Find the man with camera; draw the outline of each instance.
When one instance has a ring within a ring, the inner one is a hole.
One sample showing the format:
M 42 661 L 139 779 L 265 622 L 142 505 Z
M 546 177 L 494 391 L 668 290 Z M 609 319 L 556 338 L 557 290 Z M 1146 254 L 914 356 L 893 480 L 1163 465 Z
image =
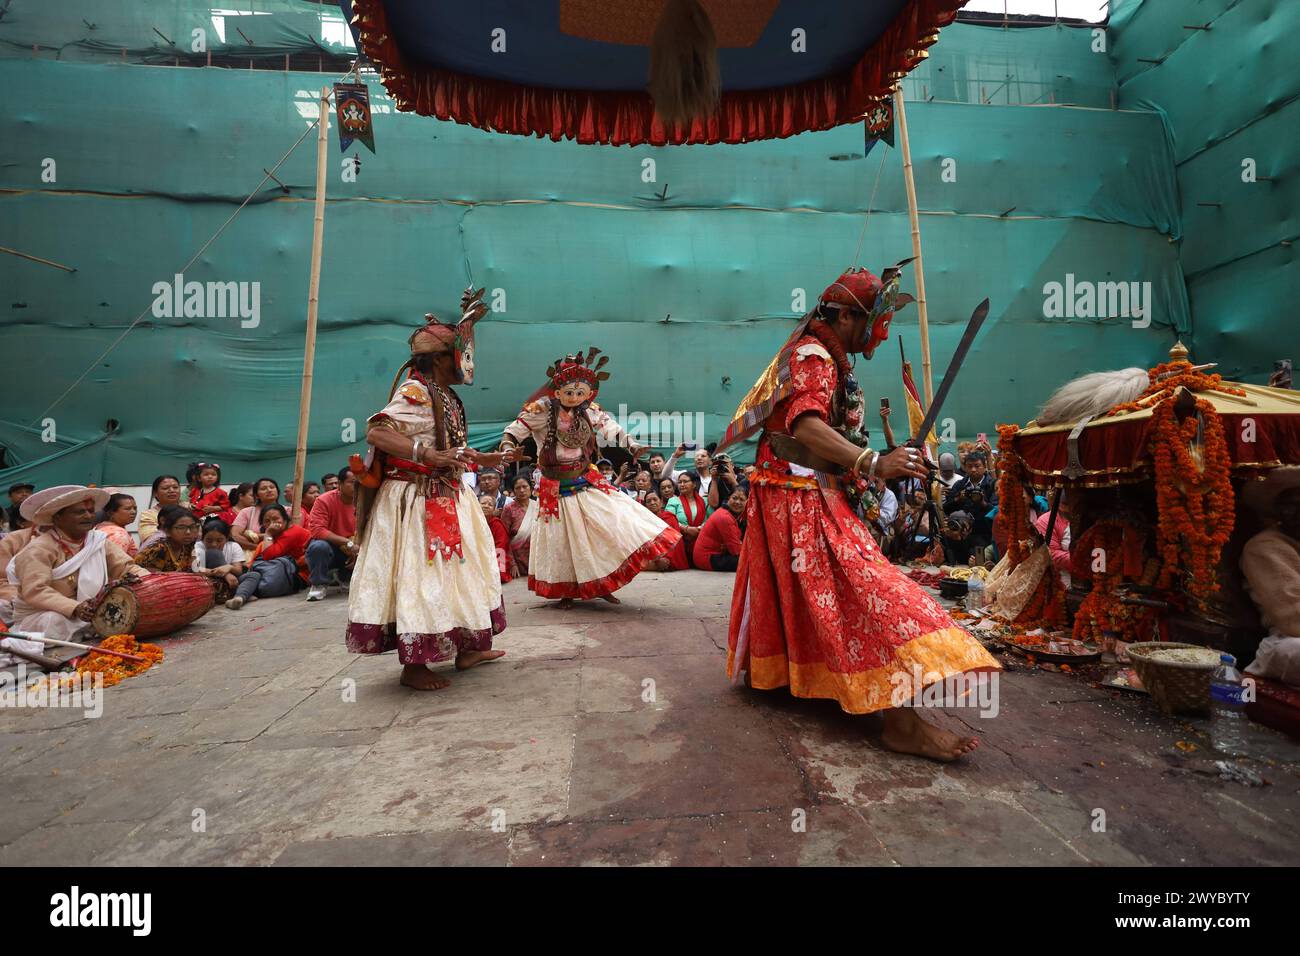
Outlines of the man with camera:
M 988 470 L 984 456 L 977 451 L 972 451 L 963 458 L 965 477 L 952 486 L 945 498 L 943 507 L 945 514 L 951 516 L 958 512 L 965 512 L 971 517 L 971 528 L 964 542 L 971 552 L 979 552 L 992 542 L 993 521 L 989 514 L 997 504 L 996 482 Z
M 732 459 L 727 454 L 719 454 L 711 459 L 709 466 L 710 480 L 707 493 L 707 499 L 710 510 L 713 511 L 726 504 L 738 486 L 748 494 L 748 481 L 739 477 Z

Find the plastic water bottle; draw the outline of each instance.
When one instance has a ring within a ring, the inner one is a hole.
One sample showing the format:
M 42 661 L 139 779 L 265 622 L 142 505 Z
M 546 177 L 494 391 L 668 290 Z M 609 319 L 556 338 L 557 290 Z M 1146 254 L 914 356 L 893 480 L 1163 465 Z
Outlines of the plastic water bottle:
M 968 582 L 968 587 L 966 605 L 969 609 L 983 609 L 986 603 L 985 598 L 985 584 L 982 579 L 972 576 Z
M 1212 720 L 1211 735 L 1214 748 L 1221 753 L 1236 755 L 1245 755 L 1249 720 L 1243 698 L 1243 678 L 1235 666 L 1235 658 L 1229 654 L 1221 654 L 1221 664 L 1212 675 L 1210 688 Z

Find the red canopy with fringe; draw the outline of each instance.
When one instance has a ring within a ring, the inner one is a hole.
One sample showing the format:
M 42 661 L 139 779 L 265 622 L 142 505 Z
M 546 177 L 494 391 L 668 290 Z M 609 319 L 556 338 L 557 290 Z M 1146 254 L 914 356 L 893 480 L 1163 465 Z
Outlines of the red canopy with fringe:
M 602 67 L 646 58 L 649 40 L 644 27 L 662 7 L 662 0 L 646 0 L 618 12 L 580 0 L 539 0 L 525 16 L 533 19 L 528 30 L 517 30 L 511 43 L 527 44 L 533 59 L 520 68 L 510 62 L 518 78 L 504 79 L 465 72 L 465 63 L 494 63 L 478 50 L 453 49 L 442 58 L 457 61 L 460 67 L 417 57 L 413 50 L 449 50 L 444 38 L 452 31 L 481 38 L 486 51 L 491 17 L 459 5 L 427 4 L 416 12 L 406 0 L 340 0 L 361 49 L 375 65 L 399 109 L 499 132 L 610 145 L 738 143 L 789 136 L 858 121 L 921 61 L 966 0 L 839 0 L 845 27 L 810 31 L 798 70 L 813 77 L 765 88 L 752 88 L 763 72 L 761 55 L 792 43 L 785 27 L 792 22 L 824 22 L 826 6 L 818 0 L 750 2 L 735 0 L 700 0 L 718 29 L 723 86 L 718 110 L 708 117 L 666 126 L 657 116 L 644 88 L 607 88 L 630 83 Z M 582 75 L 582 63 L 574 63 L 583 43 L 603 45 L 587 89 L 550 81 Z M 555 55 L 545 62 L 538 49 L 548 42 L 554 42 Z M 538 36 L 538 17 L 551 17 L 548 33 Z M 625 50 L 620 59 L 610 60 L 610 43 Z

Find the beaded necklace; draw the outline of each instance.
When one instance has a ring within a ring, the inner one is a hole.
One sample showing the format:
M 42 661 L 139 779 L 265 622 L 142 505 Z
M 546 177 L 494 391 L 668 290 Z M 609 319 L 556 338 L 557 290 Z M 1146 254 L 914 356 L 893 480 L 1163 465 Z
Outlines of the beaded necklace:
M 467 432 L 463 404 L 455 393 L 433 381 L 426 378 L 412 368 L 411 376 L 426 386 L 431 393 L 436 393 L 441 399 L 449 448 L 462 447 L 467 441 Z
M 859 447 L 867 445 L 867 436 L 861 431 L 865 418 L 865 397 L 855 377 L 844 347 L 837 333 L 825 321 L 813 321 L 808 328 L 808 333 L 815 337 L 830 353 L 836 366 L 838 382 L 832 401 L 832 426 L 848 440 Z

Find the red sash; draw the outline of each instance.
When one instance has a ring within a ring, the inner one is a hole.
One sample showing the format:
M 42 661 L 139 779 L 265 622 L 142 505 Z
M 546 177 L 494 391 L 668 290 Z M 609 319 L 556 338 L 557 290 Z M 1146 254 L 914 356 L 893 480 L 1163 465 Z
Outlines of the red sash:
M 455 495 L 436 497 L 431 495 L 425 498 L 425 524 L 429 563 L 433 563 L 434 556 L 441 554 L 444 559 L 450 559 L 454 554 L 463 560 L 462 542 L 456 509 L 457 499 Z
M 446 560 L 455 555 L 463 560 L 462 540 L 456 508 L 460 487 L 458 483 L 453 489 L 440 482 L 438 474 L 425 465 L 393 456 L 388 456 L 385 478 L 416 482 L 425 498 L 425 525 L 428 560 L 432 564 L 435 557 L 440 555 Z M 453 471 L 453 481 L 457 477 Z
M 559 516 L 559 480 L 543 477 L 540 482 L 538 493 L 540 517 L 544 520 Z
M 590 465 L 588 471 L 583 477 L 587 480 L 588 484 L 608 494 L 618 493 L 616 488 L 609 482 L 595 465 Z

